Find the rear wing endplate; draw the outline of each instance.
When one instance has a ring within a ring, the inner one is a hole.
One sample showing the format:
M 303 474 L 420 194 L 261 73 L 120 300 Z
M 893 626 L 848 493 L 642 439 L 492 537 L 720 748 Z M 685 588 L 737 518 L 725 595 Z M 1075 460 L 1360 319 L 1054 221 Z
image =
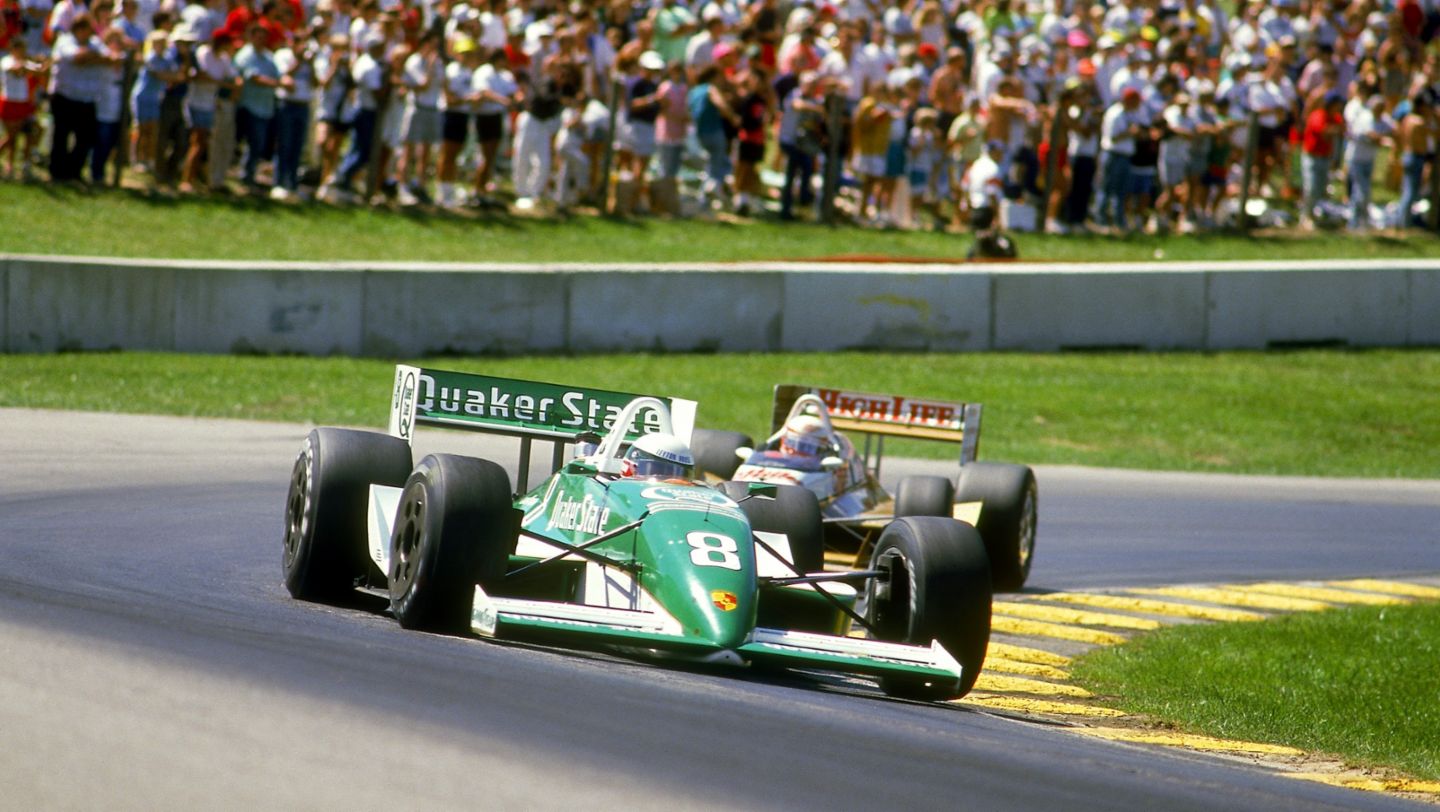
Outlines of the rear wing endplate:
M 839 430 L 870 435 L 891 436 L 960 444 L 960 463 L 964 465 L 977 459 L 982 407 L 977 403 L 961 403 L 797 385 L 782 384 L 775 387 L 771 432 L 778 432 L 784 424 L 796 400 L 803 395 L 815 395 L 825 404 L 831 424 Z

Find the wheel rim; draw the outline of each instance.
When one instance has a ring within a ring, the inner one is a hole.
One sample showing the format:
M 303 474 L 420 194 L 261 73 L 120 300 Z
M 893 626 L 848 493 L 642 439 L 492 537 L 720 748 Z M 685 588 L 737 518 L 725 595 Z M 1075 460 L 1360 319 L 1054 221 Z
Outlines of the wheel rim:
M 1036 530 L 1036 488 L 1032 483 L 1027 489 L 1022 509 L 1018 537 L 1018 560 L 1022 572 L 1028 571 L 1032 557 Z
M 425 504 L 422 493 L 418 489 L 408 494 L 402 503 L 392 550 L 390 578 L 394 587 L 402 594 L 408 590 L 415 576 L 423 543 L 425 511 Z
M 284 549 L 285 564 L 287 568 L 292 567 L 299 555 L 305 533 L 308 528 L 307 520 L 310 491 L 309 457 L 305 454 L 297 463 L 294 469 L 286 506 Z

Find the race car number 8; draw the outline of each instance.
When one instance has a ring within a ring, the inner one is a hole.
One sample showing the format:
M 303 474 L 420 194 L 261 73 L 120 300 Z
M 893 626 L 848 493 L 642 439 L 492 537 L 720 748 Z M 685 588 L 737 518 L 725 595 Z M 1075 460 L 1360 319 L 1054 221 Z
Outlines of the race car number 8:
M 686 541 L 692 547 L 691 560 L 694 565 L 706 567 L 719 567 L 732 570 L 741 570 L 741 563 L 737 554 L 738 546 L 734 539 L 718 533 L 703 531 L 693 531 L 687 535 Z

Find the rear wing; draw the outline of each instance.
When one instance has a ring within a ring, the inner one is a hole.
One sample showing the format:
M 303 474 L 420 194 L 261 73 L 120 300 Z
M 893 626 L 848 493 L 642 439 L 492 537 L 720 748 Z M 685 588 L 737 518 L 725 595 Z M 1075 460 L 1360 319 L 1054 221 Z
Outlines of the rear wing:
M 871 435 L 880 438 L 875 453 L 877 457 L 883 453 L 883 438 L 889 436 L 954 443 L 960 445 L 960 463 L 964 465 L 977 459 L 982 407 L 977 403 L 960 403 L 796 385 L 781 384 L 775 387 L 771 432 L 778 432 L 787 420 L 796 401 L 803 395 L 815 395 L 825 404 L 831 424 L 838 430 L 866 435 L 864 455 L 868 460 L 871 455 Z
M 537 438 L 553 442 L 553 471 L 563 463 L 563 446 L 583 434 L 609 435 L 617 418 L 632 401 L 645 395 L 400 365 L 396 367 L 387 432 L 412 443 L 414 429 L 425 424 L 521 438 L 520 478 L 522 492 L 529 465 L 531 442 Z M 673 434 L 689 444 L 695 420 L 696 402 L 677 398 L 653 398 L 668 409 Z M 624 441 L 628 443 L 645 434 L 662 430 L 661 418 L 654 406 L 637 408 L 630 426 L 626 428 Z

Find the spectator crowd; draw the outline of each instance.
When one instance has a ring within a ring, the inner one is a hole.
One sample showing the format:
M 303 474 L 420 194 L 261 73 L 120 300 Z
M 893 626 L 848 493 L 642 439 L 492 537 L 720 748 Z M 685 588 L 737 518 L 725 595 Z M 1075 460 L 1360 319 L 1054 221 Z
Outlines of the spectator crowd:
M 74 183 L 139 183 L 184 194 L 244 190 L 278 199 L 546 209 L 590 202 L 635 212 L 770 214 L 786 219 L 814 217 L 823 192 L 838 188 L 843 213 L 870 225 L 987 226 L 999 216 L 1016 228 L 1192 231 L 1235 221 L 1243 197 L 1278 217 L 1293 210 L 1298 226 L 1409 227 L 1428 209 L 1440 139 L 1440 0 L 827 0 L 465 0 L 0 0 L 0 169 L 6 176 Z

